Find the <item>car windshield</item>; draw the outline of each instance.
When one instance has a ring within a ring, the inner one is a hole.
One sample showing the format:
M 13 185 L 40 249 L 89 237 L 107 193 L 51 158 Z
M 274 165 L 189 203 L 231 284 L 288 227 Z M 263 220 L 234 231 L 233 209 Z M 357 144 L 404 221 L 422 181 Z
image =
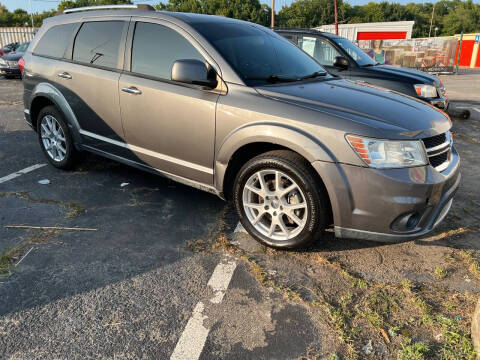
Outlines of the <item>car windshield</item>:
M 334 38 L 333 40 L 347 52 L 356 62 L 360 66 L 370 66 L 378 64 L 357 46 L 350 41 L 346 39 L 340 38 Z
M 313 59 L 293 44 L 287 40 L 268 29 L 263 29 L 253 25 L 224 22 L 220 23 L 200 22 L 191 25 L 208 40 L 232 67 L 248 86 L 259 86 L 269 84 L 292 81 L 326 75 L 326 71 Z
M 25 42 L 16 49 L 16 52 L 25 52 L 28 47 L 29 43 L 30 42 Z

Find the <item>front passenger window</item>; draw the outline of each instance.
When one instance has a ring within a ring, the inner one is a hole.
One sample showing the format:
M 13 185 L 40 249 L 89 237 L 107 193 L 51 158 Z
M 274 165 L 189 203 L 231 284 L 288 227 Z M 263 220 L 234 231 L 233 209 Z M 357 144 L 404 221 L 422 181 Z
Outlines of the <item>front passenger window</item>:
M 315 37 L 310 37 L 304 36 L 299 38 L 299 46 L 306 52 L 322 65 L 327 66 L 332 66 L 336 56 L 340 56 L 336 49 L 329 43 L 323 40 L 321 40 Z
M 133 41 L 131 61 L 131 71 L 135 73 L 141 74 L 157 78 L 171 80 L 171 69 L 175 60 L 186 59 L 196 59 L 204 62 L 205 60 L 199 52 L 181 35 L 172 29 L 161 25 L 141 22 L 137 22 L 134 35 Z

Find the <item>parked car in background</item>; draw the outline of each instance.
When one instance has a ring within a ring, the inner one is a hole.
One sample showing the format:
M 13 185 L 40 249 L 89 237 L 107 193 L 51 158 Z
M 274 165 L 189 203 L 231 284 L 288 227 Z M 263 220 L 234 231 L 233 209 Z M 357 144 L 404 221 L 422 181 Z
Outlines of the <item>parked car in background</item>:
M 25 42 L 19 46 L 16 50 L 5 55 L 0 58 L 0 73 L 4 75 L 6 78 L 19 77 L 21 76 L 21 71 L 18 63 L 27 49 L 30 43 L 31 42 Z
M 266 245 L 281 248 L 292 248 L 307 245 L 333 223 L 336 236 L 385 241 L 400 241 L 417 238 L 430 232 L 447 215 L 460 180 L 460 158 L 453 145 L 450 133 L 451 121 L 445 113 L 419 100 L 369 85 L 351 82 L 328 74 L 320 64 L 283 37 L 262 26 L 225 17 L 183 13 L 157 12 L 151 6 L 133 10 L 129 4 L 126 10 L 92 10 L 81 8 L 66 10 L 67 14 L 46 19 L 24 56 L 24 112 L 27 123 L 36 131 L 41 150 L 52 165 L 62 169 L 73 167 L 80 151 L 88 151 L 216 194 L 233 202 L 243 226 L 254 238 Z
M 18 42 L 16 42 L 8 44 L 1 48 L 3 54 L 6 54 L 16 50 L 20 45 Z
M 400 92 L 420 99 L 445 110 L 448 106 L 448 97 L 443 84 L 437 77 L 418 70 L 392 66 L 378 63 L 348 39 L 332 34 L 309 29 L 279 29 L 277 32 L 294 43 L 316 60 L 332 74 L 356 81 L 362 81 L 388 89 Z

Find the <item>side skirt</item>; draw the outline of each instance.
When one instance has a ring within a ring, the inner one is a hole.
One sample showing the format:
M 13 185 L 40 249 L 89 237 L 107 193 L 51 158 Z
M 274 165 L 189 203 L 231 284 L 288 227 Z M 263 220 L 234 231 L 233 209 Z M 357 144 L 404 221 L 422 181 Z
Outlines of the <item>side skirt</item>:
M 214 194 L 225 200 L 224 195 L 212 186 L 207 185 L 182 177 L 157 169 L 144 164 L 139 163 L 104 151 L 100 150 L 88 145 L 82 144 L 81 148 L 87 151 L 112 160 L 137 168 L 141 170 L 147 171 L 154 174 L 162 176 L 185 185 L 204 191 Z

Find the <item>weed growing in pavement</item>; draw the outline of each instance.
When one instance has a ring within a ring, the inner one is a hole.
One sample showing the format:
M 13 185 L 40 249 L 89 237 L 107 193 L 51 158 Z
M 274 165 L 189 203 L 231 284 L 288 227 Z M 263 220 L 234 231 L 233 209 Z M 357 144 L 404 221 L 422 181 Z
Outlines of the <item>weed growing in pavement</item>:
M 14 261 L 14 258 L 18 250 L 14 248 L 10 249 L 11 248 L 7 248 L 1 253 L 0 258 L 0 278 L 9 277 L 12 273 L 11 269 L 13 265 Z
M 55 237 L 60 231 L 54 230 L 43 230 L 36 233 L 26 241 L 13 248 L 8 248 L 3 251 L 0 256 L 0 278 L 4 277 L 8 277 L 13 274 L 12 269 L 15 262 L 19 260 L 21 256 L 25 253 L 28 247 L 37 244 L 43 243 L 48 241 Z
M 446 277 L 448 273 L 448 271 L 439 266 L 436 266 L 434 270 L 435 275 L 439 278 L 442 279 Z

